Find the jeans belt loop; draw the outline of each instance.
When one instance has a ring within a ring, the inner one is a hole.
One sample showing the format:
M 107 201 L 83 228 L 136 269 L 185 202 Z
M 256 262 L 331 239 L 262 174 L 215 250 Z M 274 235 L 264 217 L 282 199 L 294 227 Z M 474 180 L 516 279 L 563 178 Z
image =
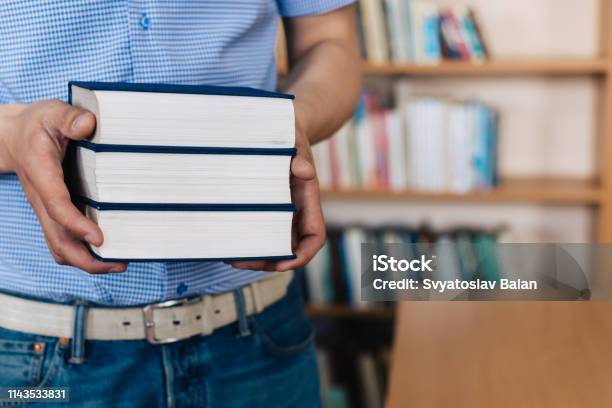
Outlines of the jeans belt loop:
M 244 296 L 243 287 L 238 289 L 234 290 L 234 298 L 236 306 L 236 310 L 238 325 L 239 333 L 238 337 L 245 337 L 251 334 L 248 323 L 248 319 L 245 301 Z
M 71 354 L 69 360 L 70 364 L 83 364 L 86 360 L 85 349 L 87 322 L 87 314 L 89 307 L 86 301 L 80 301 L 75 302 L 75 310 L 73 330 L 71 350 Z

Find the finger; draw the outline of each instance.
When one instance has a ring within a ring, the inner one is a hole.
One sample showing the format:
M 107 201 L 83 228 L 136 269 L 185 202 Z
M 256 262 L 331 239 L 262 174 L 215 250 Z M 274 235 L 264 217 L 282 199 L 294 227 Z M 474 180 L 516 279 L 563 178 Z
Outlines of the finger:
M 311 180 L 315 178 L 316 173 L 315 168 L 311 162 L 300 156 L 296 156 L 291 163 L 291 174 L 299 179 L 304 180 Z
M 279 261 L 276 266 L 278 271 L 284 271 L 303 266 L 310 261 L 325 242 L 325 228 L 323 216 L 320 204 L 318 187 L 315 179 L 307 182 L 300 182 L 298 188 L 294 188 L 296 205 L 300 208 L 297 218 L 297 223 L 294 227 L 297 231 L 298 242 L 294 252 L 297 257 L 293 260 Z
M 56 250 L 58 250 L 60 256 L 64 258 L 66 262 L 73 266 L 93 274 L 114 273 L 125 272 L 127 268 L 127 265 L 123 263 L 103 262 L 96 260 L 82 242 L 77 241 L 68 236 L 65 236 Z
M 86 241 L 92 245 L 99 246 L 103 243 L 103 234 L 99 227 L 92 221 L 85 216 L 73 205 L 67 188 L 64 182 L 63 171 L 59 161 L 52 156 L 47 154 L 38 155 L 37 162 L 25 167 L 25 173 L 23 176 L 36 192 L 46 212 L 50 217 L 77 238 Z
M 48 108 L 43 114 L 42 121 L 43 127 L 51 136 L 58 136 L 58 134 L 72 140 L 82 140 L 92 135 L 96 126 L 96 118 L 92 113 L 86 110 L 69 105 L 63 102 L 56 101 L 48 103 Z
M 62 257 L 50 249 L 50 252 L 56 263 L 60 265 L 68 265 L 67 261 Z
M 48 216 L 38 194 L 37 195 L 26 182 L 24 189 L 42 227 L 52 256 L 57 263 L 63 265 L 71 265 L 90 272 L 95 273 L 121 272 L 125 271 L 127 266 L 122 263 L 107 263 L 96 261 L 82 243 L 75 240 L 57 223 Z M 77 247 L 77 252 L 76 257 L 72 254 L 75 244 Z M 84 258 L 82 252 L 83 248 L 86 252 Z
M 282 272 L 305 266 L 316 254 L 323 245 L 325 241 L 324 235 L 309 235 L 301 238 L 298 248 L 295 251 L 296 259 L 279 261 L 276 266 L 276 271 Z
M 235 268 L 240 269 L 246 270 L 263 271 L 275 271 L 275 262 L 269 261 L 241 261 L 237 262 L 229 262 L 228 264 Z

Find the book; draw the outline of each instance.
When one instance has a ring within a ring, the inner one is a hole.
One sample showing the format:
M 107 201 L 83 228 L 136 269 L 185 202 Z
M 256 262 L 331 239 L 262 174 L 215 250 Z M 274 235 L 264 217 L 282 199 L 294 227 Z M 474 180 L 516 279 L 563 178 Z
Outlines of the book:
M 330 249 L 330 245 L 327 241 L 309 263 L 305 266 L 306 284 L 309 296 L 309 302 L 312 304 L 332 304 L 335 302 L 334 295 L 334 289 L 332 283 L 332 269 Z
M 438 63 L 442 58 L 439 40 L 439 16 L 437 7 L 433 4 L 424 4 L 421 9 L 421 13 L 423 34 L 423 51 L 426 62 Z
M 440 13 L 440 41 L 443 55 L 447 58 L 453 60 L 466 60 L 470 59 L 470 52 L 458 22 L 454 14 L 449 10 L 445 10 Z
M 151 149 L 147 146 L 140 146 L 139 150 L 128 148 L 105 149 L 102 145 L 79 141 L 71 153 L 76 167 L 75 193 L 99 202 L 156 203 L 238 203 L 242 204 L 287 203 L 291 201 L 288 170 L 293 153 L 291 150 L 281 151 L 274 155 L 261 153 L 257 150 L 244 151 L 224 150 L 213 148 L 208 150 L 190 149 L 178 149 L 174 147 Z
M 368 307 L 368 303 L 361 300 L 361 244 L 369 241 L 364 229 L 358 228 L 348 228 L 343 233 L 341 241 L 341 252 L 343 259 L 342 265 L 345 275 L 344 277 L 347 288 L 348 297 L 351 304 L 357 307 L 362 308 Z
M 389 59 L 389 45 L 382 0 L 362 0 L 359 4 L 361 18 L 362 16 L 366 52 L 368 60 L 375 63 L 383 63 Z
M 483 58 L 489 58 L 490 56 L 489 50 L 484 36 L 482 28 L 479 21 L 476 16 L 476 14 L 473 9 L 470 8 L 468 12 L 468 16 L 472 23 L 475 34 L 478 41 L 483 54 Z
M 103 246 L 90 248 L 99 259 L 127 261 L 165 260 L 293 259 L 291 247 L 291 225 L 294 211 L 289 183 L 290 160 L 295 154 L 293 96 L 247 88 L 150 84 L 125 84 L 90 82 L 70 82 L 69 87 L 70 103 L 93 112 L 97 121 L 96 131 L 90 140 L 71 143 L 67 159 L 71 194 L 87 216 L 100 226 L 105 238 Z
M 462 104 L 454 103 L 449 107 L 448 126 L 448 140 L 449 150 L 454 153 L 450 155 L 450 171 L 452 175 L 449 188 L 452 191 L 461 193 L 471 190 L 474 184 L 471 168 L 471 151 L 472 141 L 467 122 L 468 118 L 467 113 L 468 108 Z
M 480 30 L 476 25 L 474 21 L 475 15 L 466 5 L 458 5 L 453 8 L 453 13 L 459 24 L 462 35 L 469 49 L 471 59 L 476 62 L 481 62 L 485 60 L 487 56 L 483 43 Z
M 243 87 L 193 86 L 189 85 L 85 82 L 72 81 L 69 85 L 69 99 L 73 105 L 89 110 L 97 117 L 97 127 L 90 142 L 94 144 L 164 146 L 255 148 L 293 148 L 295 143 L 294 137 L 295 125 L 292 96 L 284 94 Z
M 406 186 L 407 171 L 406 170 L 406 163 L 404 159 L 404 153 L 406 149 L 402 117 L 398 111 L 385 111 L 384 117 L 386 121 L 386 128 L 388 132 L 388 150 L 386 153 L 388 157 L 388 161 L 389 186 L 391 190 L 400 190 Z
M 385 0 L 384 3 L 385 14 L 388 28 L 391 60 L 395 62 L 406 62 L 410 60 L 410 46 L 411 38 L 407 30 L 408 28 L 403 19 L 405 15 L 405 10 L 403 9 L 408 7 L 405 0 Z
M 362 58 L 374 63 L 384 63 L 390 61 L 400 63 L 435 64 L 443 59 L 481 63 L 488 57 L 488 49 L 485 43 L 481 26 L 477 20 L 475 12 L 469 7 L 461 4 L 452 6 L 439 6 L 437 2 L 425 0 L 362 0 L 357 13 L 357 22 Z
M 410 23 L 413 28 L 414 38 L 415 60 L 421 63 L 434 64 L 439 62 L 441 58 L 441 52 L 439 38 L 439 20 L 438 7 L 432 3 L 421 1 L 412 1 L 410 4 L 412 8 L 411 13 L 412 20 Z
M 376 168 L 375 145 L 373 121 L 366 108 L 366 98 L 364 94 L 354 116 L 355 130 L 355 135 L 359 149 L 357 156 L 360 171 L 358 177 L 364 187 L 370 187 L 376 185 Z
M 473 190 L 491 189 L 497 185 L 499 115 L 494 108 L 476 100 L 454 100 L 450 98 L 415 94 L 404 82 L 397 85 L 395 108 L 377 107 L 376 98 L 366 91 L 352 121 L 328 141 L 318 144 L 314 158 L 316 166 L 325 177 L 320 178 L 320 187 L 330 189 L 366 189 L 400 191 L 408 189 L 437 192 L 446 191 L 461 193 Z
M 173 205 L 168 206 L 139 204 L 135 205 L 124 204 L 106 205 L 85 200 L 87 217 L 95 221 L 104 233 L 104 242 L 101 247 L 91 246 L 92 252 L 100 259 L 108 261 L 153 261 L 196 260 L 206 261 L 219 260 L 292 259 L 291 236 L 291 225 L 294 208 L 290 205 L 249 206 Z
M 366 47 L 365 35 L 365 31 L 363 23 L 363 17 L 361 11 L 361 7 L 356 7 L 355 15 L 356 19 L 356 29 L 357 33 L 360 56 L 362 60 L 367 60 L 368 58 Z
M 404 47 L 405 45 L 405 52 L 406 58 L 410 61 L 415 61 L 415 37 L 413 23 L 411 2 L 415 0 L 404 0 L 400 2 L 400 11 L 402 18 L 402 29 L 401 35 L 405 36 Z

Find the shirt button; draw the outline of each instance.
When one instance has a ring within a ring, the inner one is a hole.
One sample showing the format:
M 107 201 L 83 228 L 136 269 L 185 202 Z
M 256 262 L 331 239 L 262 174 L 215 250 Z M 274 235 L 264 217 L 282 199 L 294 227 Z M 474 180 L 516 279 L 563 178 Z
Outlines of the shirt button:
M 142 14 L 140 21 L 140 24 L 143 29 L 146 30 L 150 27 L 151 21 L 147 14 Z
M 182 295 L 183 294 L 187 291 L 188 287 L 185 283 L 181 283 L 177 286 L 177 290 L 176 290 L 178 295 Z

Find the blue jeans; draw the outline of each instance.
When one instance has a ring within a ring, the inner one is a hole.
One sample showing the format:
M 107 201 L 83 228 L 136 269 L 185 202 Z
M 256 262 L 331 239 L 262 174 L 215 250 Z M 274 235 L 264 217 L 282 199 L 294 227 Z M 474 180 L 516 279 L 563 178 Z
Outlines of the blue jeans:
M 70 404 L 56 404 L 52 406 L 107 407 L 297 407 L 311 408 L 320 406 L 318 377 L 313 342 L 313 329 L 305 314 L 297 280 L 293 280 L 286 296 L 259 314 L 248 318 L 250 335 L 240 336 L 237 322 L 217 330 L 213 334 L 164 345 L 152 345 L 143 340 L 127 341 L 87 341 L 86 346 L 86 363 L 74 364 L 69 363 L 70 347 L 54 338 L 21 333 L 0 328 L 0 387 L 70 387 Z

